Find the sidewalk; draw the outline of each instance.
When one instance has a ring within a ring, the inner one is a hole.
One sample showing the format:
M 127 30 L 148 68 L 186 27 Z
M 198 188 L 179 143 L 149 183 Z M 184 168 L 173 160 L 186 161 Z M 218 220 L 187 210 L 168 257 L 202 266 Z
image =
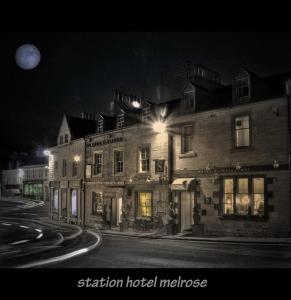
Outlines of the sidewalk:
M 109 235 L 129 237 L 142 238 L 156 239 L 179 240 L 189 241 L 204 242 L 211 242 L 215 243 L 220 242 L 225 243 L 248 244 L 269 244 L 267 245 L 274 244 L 291 245 L 291 237 L 285 238 L 274 238 L 270 237 L 266 238 L 260 237 L 228 237 L 224 236 L 218 237 L 202 237 L 188 236 L 188 234 L 182 233 L 175 235 L 166 235 L 165 233 L 157 232 L 146 233 L 140 232 L 133 232 L 129 231 L 125 232 L 121 232 L 116 230 L 100 230 L 100 233 L 104 235 Z

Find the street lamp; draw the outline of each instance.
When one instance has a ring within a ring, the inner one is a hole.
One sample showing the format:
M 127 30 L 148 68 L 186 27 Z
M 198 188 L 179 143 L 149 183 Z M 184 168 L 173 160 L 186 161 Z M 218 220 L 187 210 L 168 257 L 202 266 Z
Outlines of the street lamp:
M 80 161 L 80 157 L 81 156 L 78 155 L 74 156 L 74 160 L 75 162 L 79 162 Z
M 43 153 L 45 156 L 49 156 L 50 155 L 50 151 L 48 150 L 44 150 Z

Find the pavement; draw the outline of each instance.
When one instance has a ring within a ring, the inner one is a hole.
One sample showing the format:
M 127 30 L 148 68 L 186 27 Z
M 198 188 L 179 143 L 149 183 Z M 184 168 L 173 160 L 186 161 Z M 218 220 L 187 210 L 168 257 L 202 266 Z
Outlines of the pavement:
M 232 236 L 234 237 L 222 236 L 217 237 L 209 236 L 200 237 L 194 236 L 189 236 L 189 233 L 181 233 L 174 235 L 167 235 L 161 232 L 135 232 L 131 231 L 121 232 L 117 230 L 101 230 L 100 233 L 104 235 L 111 235 L 128 237 L 145 238 L 155 239 L 178 240 L 183 240 L 205 242 L 220 242 L 224 243 L 255 244 L 284 244 L 291 245 L 291 237 L 286 238 L 260 237 L 240 237 Z

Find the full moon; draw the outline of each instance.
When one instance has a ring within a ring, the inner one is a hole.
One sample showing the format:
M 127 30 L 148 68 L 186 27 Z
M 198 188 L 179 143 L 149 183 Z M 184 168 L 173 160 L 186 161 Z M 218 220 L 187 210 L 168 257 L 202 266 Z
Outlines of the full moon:
M 25 70 L 29 70 L 33 69 L 39 64 L 41 57 L 41 55 L 39 49 L 35 46 L 31 44 L 24 44 L 17 49 L 15 55 L 16 64 L 21 68 Z

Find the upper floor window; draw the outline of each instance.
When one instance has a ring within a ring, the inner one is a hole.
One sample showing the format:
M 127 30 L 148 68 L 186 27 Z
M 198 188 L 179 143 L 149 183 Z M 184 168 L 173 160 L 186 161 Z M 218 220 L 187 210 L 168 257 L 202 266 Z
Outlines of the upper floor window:
M 124 172 L 123 171 L 124 154 L 124 152 L 120 150 L 114 150 L 114 172 L 115 174 L 120 173 Z
M 62 175 L 64 178 L 67 174 L 67 162 L 68 161 L 64 160 L 63 161 L 62 167 L 63 167 L 62 171 Z
M 54 171 L 56 172 L 58 169 L 58 161 L 54 161 Z
M 74 176 L 72 177 L 77 176 L 77 162 L 75 161 L 73 161 L 72 168 L 72 176 Z
M 44 170 L 40 169 L 39 170 L 38 178 L 42 178 L 43 176 L 43 171 Z
M 195 102 L 194 91 L 192 90 L 190 91 L 185 91 L 183 95 L 182 102 L 182 109 L 184 110 L 191 109 L 191 110 L 195 108 Z
M 148 107 L 144 107 L 142 110 L 142 122 L 145 122 L 150 120 L 151 114 L 151 109 L 148 105 Z
M 230 215 L 253 216 L 264 216 L 265 196 L 265 183 L 263 177 L 240 177 L 238 178 L 225 178 L 223 185 L 223 211 L 224 215 Z
M 100 175 L 102 174 L 103 160 L 103 152 L 102 151 L 94 153 L 94 162 L 93 175 Z
M 149 172 L 150 168 L 150 147 L 148 146 L 141 146 L 139 150 L 139 172 L 144 173 Z
M 249 147 L 250 145 L 250 120 L 249 116 L 243 116 L 239 117 L 236 117 L 235 120 L 235 147 L 239 148 L 240 147 Z
M 68 134 L 65 134 L 65 143 L 69 143 L 67 142 L 69 141 Z
M 123 112 L 117 116 L 117 126 L 118 130 L 119 128 L 123 128 L 124 127 L 124 123 L 125 117 L 124 112 Z
M 62 144 L 63 144 L 63 138 L 62 134 L 59 138 L 59 143 Z
M 189 152 L 193 150 L 192 146 L 193 142 L 193 126 L 191 125 L 187 125 L 182 127 L 182 133 L 181 140 L 182 138 L 181 145 L 181 153 L 183 154 Z
M 103 130 L 104 124 L 104 123 L 103 119 L 99 118 L 101 119 L 98 119 L 97 124 L 97 133 L 102 133 L 104 129 Z
M 235 84 L 235 89 L 236 97 L 239 98 L 248 97 L 250 93 L 249 82 L 249 78 L 247 77 L 243 77 L 241 78 L 237 78 Z

